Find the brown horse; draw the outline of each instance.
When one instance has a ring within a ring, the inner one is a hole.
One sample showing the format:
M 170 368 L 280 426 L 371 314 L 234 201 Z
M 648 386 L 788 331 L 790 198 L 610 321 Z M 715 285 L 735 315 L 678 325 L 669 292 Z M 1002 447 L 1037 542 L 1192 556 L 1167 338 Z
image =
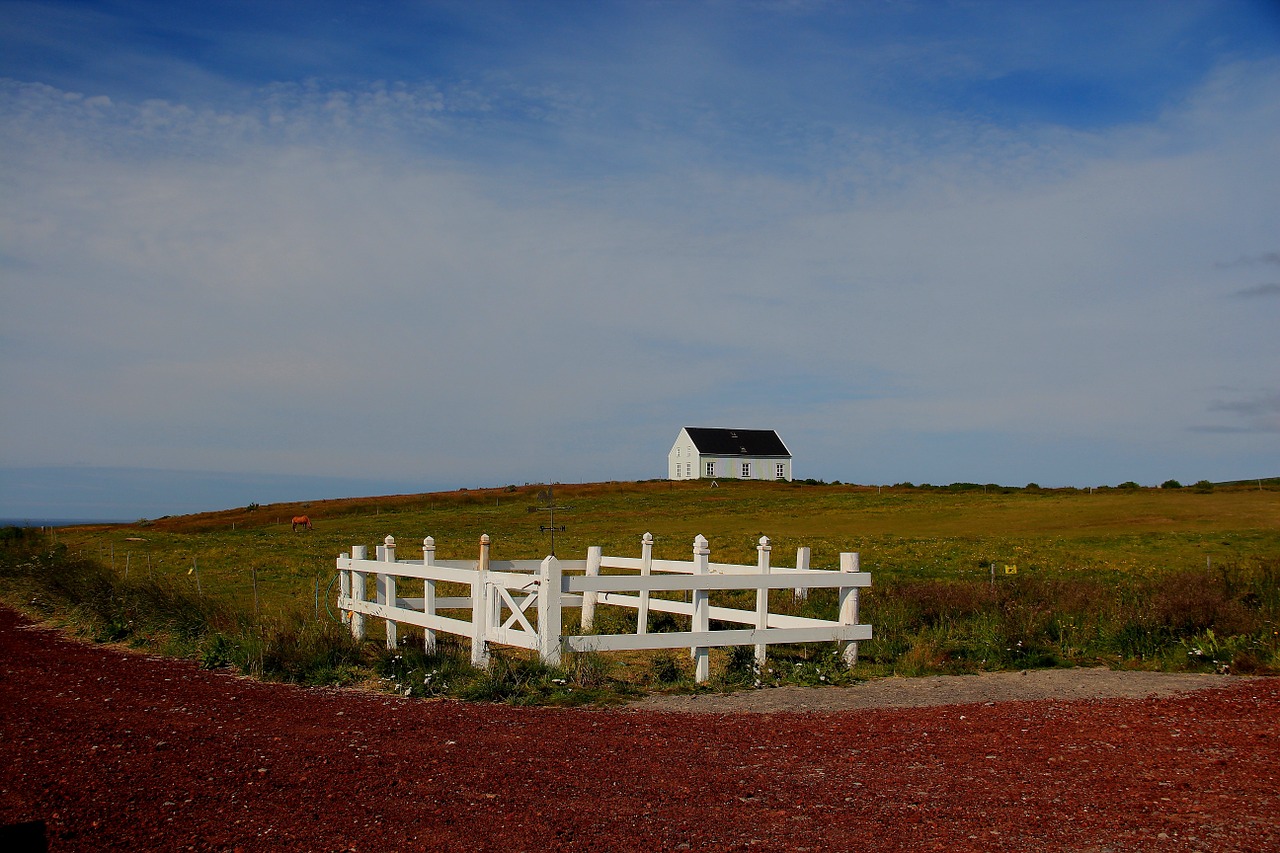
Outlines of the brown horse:
M 301 516 L 296 516 L 292 518 L 292 528 L 295 533 L 300 526 L 308 530 L 314 529 L 312 523 L 308 516 L 303 515 Z

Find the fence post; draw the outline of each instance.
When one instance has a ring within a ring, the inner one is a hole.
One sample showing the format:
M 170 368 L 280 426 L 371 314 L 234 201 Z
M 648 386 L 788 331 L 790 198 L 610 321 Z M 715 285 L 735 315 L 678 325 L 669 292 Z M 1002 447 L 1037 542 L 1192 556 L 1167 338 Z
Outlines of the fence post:
M 382 588 L 384 596 L 383 604 L 395 610 L 397 604 L 397 579 L 396 575 L 388 573 L 382 575 Z M 393 618 L 387 617 L 385 621 L 386 629 L 386 644 L 388 649 L 398 649 L 398 625 Z M 383 560 L 388 563 L 396 563 L 396 544 L 393 536 L 389 535 L 384 539 Z
M 435 598 L 436 594 L 436 582 L 428 577 L 424 582 L 424 600 L 423 605 L 424 613 L 429 616 L 436 616 Z M 433 566 L 435 557 L 435 539 L 429 536 L 423 539 L 423 560 L 424 568 Z M 429 628 L 424 628 L 424 652 L 428 654 L 434 653 L 436 649 L 436 632 Z
M 762 633 L 768 629 L 768 596 L 769 592 L 768 588 L 763 586 L 757 590 L 756 615 L 756 629 Z M 770 574 L 770 556 L 771 548 L 770 541 L 767 536 L 761 536 L 757 547 L 758 553 L 758 570 L 762 577 Z M 758 668 L 762 668 L 766 662 L 767 647 L 766 643 L 756 643 L 755 648 L 755 663 Z
M 344 553 L 340 555 L 338 566 L 339 586 L 340 601 L 351 598 L 350 553 Z M 339 608 L 339 614 L 342 622 L 349 625 L 351 621 L 351 610 Z
M 385 604 L 386 591 L 385 587 L 386 581 L 386 574 L 380 571 L 374 574 L 374 601 L 379 604 Z M 375 544 L 375 552 L 374 561 L 380 563 L 385 562 L 385 544 Z
M 640 601 L 637 613 L 637 634 L 647 634 L 650 592 L 647 588 L 640 591 Z M 653 537 L 651 533 L 647 532 L 642 536 L 642 554 L 641 577 L 650 577 L 652 568 L 652 559 Z
M 810 566 L 810 560 L 811 550 L 808 546 L 798 547 L 796 566 L 797 570 L 808 570 Z M 808 588 L 795 588 L 794 595 L 797 600 L 807 599 L 808 595 Z
M 548 556 L 542 562 L 539 570 L 538 593 L 538 613 L 537 626 L 539 638 L 539 652 L 542 662 L 552 666 L 558 666 L 561 660 L 562 642 L 562 571 L 561 564 L 555 556 Z
M 350 575 L 351 598 L 357 602 L 363 602 L 366 597 L 366 578 L 365 573 L 356 569 L 353 565 Z M 361 641 L 365 639 L 365 618 L 364 613 L 353 611 L 351 619 L 351 629 L 354 640 Z M 352 561 L 363 561 L 367 559 L 367 545 L 352 546 Z
M 472 586 L 472 637 L 471 660 L 472 665 L 478 667 L 487 667 L 489 660 L 487 641 L 488 596 L 487 579 L 489 561 L 490 537 L 484 533 L 480 538 L 480 553 L 477 574 Z
M 692 617 L 692 632 L 709 632 L 709 589 L 694 589 L 692 593 L 693 612 Z M 706 576 L 709 572 L 709 541 L 700 533 L 695 539 L 693 551 L 694 576 Z M 695 662 L 695 681 L 701 684 L 709 680 L 709 646 L 696 646 L 691 647 L 691 654 Z
M 583 597 L 580 622 L 583 633 L 587 633 L 593 630 L 595 611 L 599 592 L 593 590 L 583 592 Z M 587 577 L 597 577 L 600 573 L 602 554 L 602 546 L 588 546 L 587 563 L 585 573 Z
M 841 625 L 857 625 L 859 618 L 859 591 L 857 587 L 841 587 L 839 595 L 839 621 Z M 860 571 L 860 553 L 840 553 L 840 572 L 845 573 L 855 573 Z M 858 654 L 858 643 L 854 641 L 848 643 L 843 650 L 843 657 L 850 669 L 856 665 Z

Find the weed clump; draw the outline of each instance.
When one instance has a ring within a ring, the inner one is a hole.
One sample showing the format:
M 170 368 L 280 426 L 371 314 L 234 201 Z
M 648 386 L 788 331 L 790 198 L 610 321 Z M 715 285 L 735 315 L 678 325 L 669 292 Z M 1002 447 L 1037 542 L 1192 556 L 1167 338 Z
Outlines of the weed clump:
M 382 687 L 404 697 L 436 698 L 445 697 L 520 705 L 553 705 L 570 706 L 618 702 L 639 695 L 634 689 L 612 678 L 607 658 L 591 653 L 570 653 L 560 666 L 549 665 L 529 656 L 506 650 L 493 650 L 487 668 L 475 668 L 469 662 L 469 650 L 452 637 L 442 637 L 431 652 L 411 642 L 380 656 L 374 666 Z

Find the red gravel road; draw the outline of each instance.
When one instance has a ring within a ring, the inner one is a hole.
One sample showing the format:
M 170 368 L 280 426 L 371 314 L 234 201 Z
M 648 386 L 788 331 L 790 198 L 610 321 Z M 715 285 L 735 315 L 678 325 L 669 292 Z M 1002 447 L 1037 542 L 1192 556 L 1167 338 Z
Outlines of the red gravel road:
M 1280 849 L 1280 679 L 1265 679 L 1165 699 L 1014 702 L 816 714 L 695 715 L 633 711 L 578 711 L 403 700 L 371 694 L 263 684 L 191 665 L 72 642 L 0 608 L 0 767 L 0 824 L 45 820 L 50 850 L 390 851 L 395 850 L 638 850 L 1259 851 Z

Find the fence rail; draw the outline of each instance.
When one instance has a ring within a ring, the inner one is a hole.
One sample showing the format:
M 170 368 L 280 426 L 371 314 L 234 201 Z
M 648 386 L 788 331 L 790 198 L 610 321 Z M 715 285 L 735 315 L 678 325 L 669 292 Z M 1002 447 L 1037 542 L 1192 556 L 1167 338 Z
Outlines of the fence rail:
M 858 591 L 871 585 L 870 575 L 860 571 L 858 553 L 841 553 L 839 570 L 810 569 L 808 548 L 799 549 L 796 567 L 775 567 L 770 564 L 771 547 L 767 537 L 760 537 L 756 565 L 711 563 L 709 541 L 698 535 L 689 561 L 652 559 L 653 536 L 643 535 L 640 558 L 605 556 L 598 546 L 589 547 L 586 560 L 560 560 L 551 555 L 542 560 L 490 561 L 490 537 L 482 535 L 478 560 L 436 560 L 434 538 L 423 539 L 423 560 L 397 560 L 395 539 L 388 535 L 371 561 L 364 546 L 355 546 L 337 559 L 340 582 L 338 605 L 356 638 L 365 638 L 365 617 L 384 619 L 388 647 L 398 646 L 398 625 L 422 627 L 427 650 L 433 650 L 439 631 L 470 638 L 472 664 L 486 666 L 491 643 L 535 650 L 547 663 L 558 663 L 563 652 L 688 648 L 695 661 L 695 679 L 701 683 L 709 679 L 709 648 L 754 645 L 757 664 L 764 664 L 768 645 L 817 642 L 838 642 L 849 665 L 856 664 L 858 642 L 872 639 L 872 626 L 858 623 Z M 769 612 L 769 591 L 791 588 L 798 597 L 817 587 L 839 590 L 839 618 L 834 621 Z M 638 613 L 635 634 L 592 634 L 597 604 L 633 609 Z M 654 633 L 647 631 L 651 611 L 691 617 L 691 630 Z M 755 611 L 710 604 L 712 592 L 756 591 Z M 581 608 L 582 635 L 563 634 L 563 608 Z M 399 597 L 397 588 L 399 578 L 423 580 L 422 598 Z M 439 582 L 468 586 L 468 596 L 438 596 Z M 711 620 L 749 626 L 711 631 Z M 653 594 L 684 592 L 686 601 Z M 374 599 L 368 599 L 368 577 L 374 577 Z M 470 620 L 445 614 L 470 610 Z

